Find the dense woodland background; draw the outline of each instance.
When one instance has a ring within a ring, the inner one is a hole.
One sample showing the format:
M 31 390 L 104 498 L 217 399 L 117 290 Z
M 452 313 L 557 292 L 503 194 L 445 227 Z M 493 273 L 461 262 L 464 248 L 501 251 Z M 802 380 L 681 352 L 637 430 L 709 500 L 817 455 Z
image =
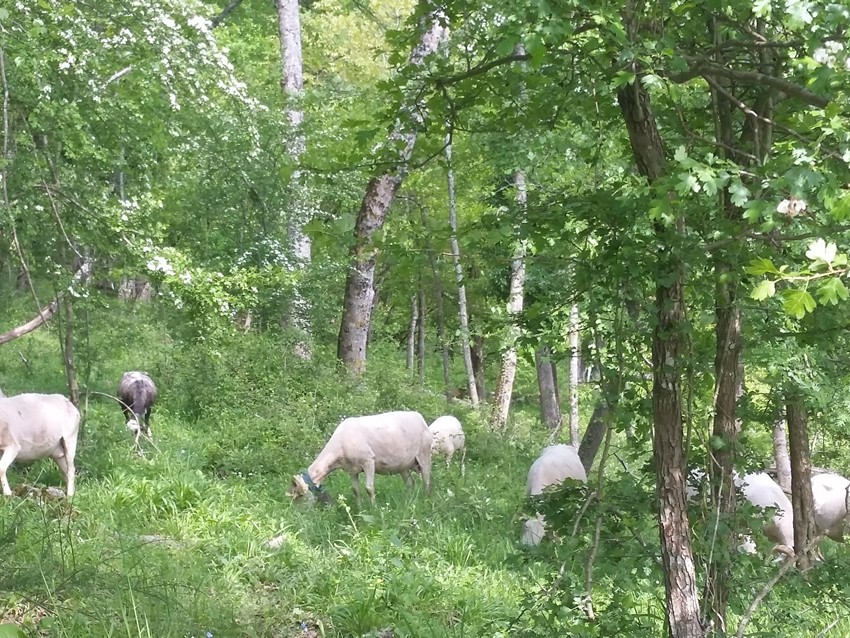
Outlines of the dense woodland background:
M 850 207 L 850 9 L 839 3 L 802 0 L 623 2 L 424 0 L 231 0 L 31 0 L 0 4 L 2 127 L 0 243 L 0 387 L 6 392 L 62 392 L 86 414 L 78 457 L 78 492 L 71 504 L 33 495 L 0 502 L 0 619 L 42 636 L 845 636 L 850 634 L 850 558 L 844 545 L 825 540 L 816 563 L 804 496 L 811 465 L 848 475 L 848 247 Z M 395 409 L 458 415 L 467 431 L 468 473 L 435 463 L 434 494 L 407 493 L 398 477 L 378 477 L 378 508 L 354 509 L 347 475 L 331 475 L 329 508 L 299 508 L 284 495 L 292 474 L 304 470 L 343 417 Z M 769 541 L 756 531 L 757 556 L 735 553 L 736 537 L 763 519 L 729 491 L 731 472 L 771 468 L 785 442 L 786 412 L 798 537 L 791 562 L 774 562 Z M 537 505 L 525 502 L 525 478 L 531 461 L 550 440 L 578 443 L 590 472 L 587 486 L 568 485 Z M 112 395 L 124 370 L 150 372 L 161 389 L 153 420 L 156 447 L 136 457 Z M 519 547 L 521 517 L 542 510 L 558 535 L 535 549 Z M 43 462 L 12 468 L 12 484 L 60 485 L 57 469 Z M 706 469 L 713 487 L 699 503 L 684 504 L 688 467 Z

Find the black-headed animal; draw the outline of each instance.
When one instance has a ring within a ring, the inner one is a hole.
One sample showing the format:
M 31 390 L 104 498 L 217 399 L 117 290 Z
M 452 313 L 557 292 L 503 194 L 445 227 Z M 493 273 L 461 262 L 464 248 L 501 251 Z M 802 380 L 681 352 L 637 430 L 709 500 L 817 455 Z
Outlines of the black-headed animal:
M 157 398 L 157 388 L 154 382 L 147 374 L 137 371 L 130 371 L 123 374 L 118 389 L 117 396 L 121 403 L 121 408 L 124 414 L 126 427 L 135 434 L 134 445 L 138 446 L 139 435 L 144 435 L 152 441 L 150 422 L 152 407 L 155 403 Z

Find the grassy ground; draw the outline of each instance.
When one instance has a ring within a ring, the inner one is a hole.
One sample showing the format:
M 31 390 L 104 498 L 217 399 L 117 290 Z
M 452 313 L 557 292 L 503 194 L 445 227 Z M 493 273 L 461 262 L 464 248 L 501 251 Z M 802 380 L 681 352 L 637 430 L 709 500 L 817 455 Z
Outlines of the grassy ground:
M 93 390 L 112 393 L 124 369 L 148 369 L 163 389 L 153 422 L 157 448 L 138 458 L 117 406 L 102 398 L 90 398 L 78 455 L 78 491 L 72 503 L 36 496 L 0 500 L 0 620 L 16 620 L 35 635 L 77 638 L 91 636 L 166 637 L 412 636 L 660 636 L 663 592 L 652 513 L 651 489 L 629 457 L 631 443 L 618 437 L 617 451 L 632 466 L 613 474 L 606 489 L 609 506 L 605 511 L 588 510 L 574 537 L 571 532 L 581 493 L 561 498 L 561 542 L 530 550 L 518 546 L 526 470 L 547 440 L 531 406 L 517 411 L 511 437 L 490 435 L 481 416 L 456 403 L 452 409 L 466 425 L 468 445 L 467 473 L 435 463 L 433 495 L 406 491 L 399 477 L 377 477 L 377 508 L 354 509 L 347 474 L 335 472 L 326 484 L 333 497 L 330 507 L 297 507 L 284 495 L 293 473 L 304 470 L 343 416 L 399 408 L 420 409 L 429 421 L 446 411 L 444 399 L 412 383 L 392 348 L 374 345 L 367 379 L 358 385 L 319 362 L 332 360 L 332 353 L 318 348 L 313 364 L 290 357 L 288 344 L 276 338 L 249 335 L 193 347 L 170 337 L 178 331 L 153 307 L 100 312 L 85 335 L 81 328 L 78 362 L 84 382 Z M 791 575 L 772 592 L 754 618 L 751 636 L 815 636 L 833 620 L 850 613 L 849 562 L 841 546 L 827 546 L 828 564 L 808 575 Z M 7 391 L 64 391 L 57 335 L 43 329 L 0 349 L 0 387 Z M 734 620 L 775 570 L 759 557 L 735 562 Z M 595 623 L 584 618 L 585 559 L 594 539 L 596 515 L 604 513 L 594 579 Z M 61 477 L 50 462 L 15 467 L 9 477 L 13 485 L 61 486 Z M 850 635 L 847 621 L 835 625 L 828 636 Z

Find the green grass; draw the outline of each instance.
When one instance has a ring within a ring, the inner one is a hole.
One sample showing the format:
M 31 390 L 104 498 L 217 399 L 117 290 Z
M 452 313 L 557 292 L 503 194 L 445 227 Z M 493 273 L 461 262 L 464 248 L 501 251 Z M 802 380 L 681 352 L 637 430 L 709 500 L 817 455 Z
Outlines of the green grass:
M 515 412 L 509 438 L 489 433 L 482 416 L 456 403 L 452 408 L 467 429 L 467 474 L 436 461 L 431 497 L 424 496 L 419 479 L 409 493 L 399 477 L 377 477 L 377 507 L 354 508 L 349 476 L 337 471 L 325 483 L 333 498 L 328 508 L 294 505 L 285 494 L 292 475 L 306 467 L 343 416 L 400 408 L 420 409 L 429 421 L 447 410 L 443 398 L 412 383 L 393 348 L 375 344 L 367 377 L 360 385 L 333 370 L 332 349 L 319 347 L 311 364 L 284 355 L 290 346 L 279 336 L 243 335 L 199 347 L 170 338 L 165 320 L 154 306 L 99 311 L 77 353 L 85 386 L 110 394 L 125 369 L 148 369 L 160 383 L 161 397 L 152 421 L 157 448 L 138 458 L 118 407 L 104 398 L 90 398 L 78 453 L 78 491 L 72 503 L 27 497 L 0 500 L 0 620 L 16 620 L 33 635 L 64 637 L 200 637 L 379 636 L 384 628 L 409 637 L 540 636 L 661 636 L 663 583 L 656 561 L 657 543 L 650 489 L 613 463 L 606 510 L 589 509 L 574 539 L 570 534 L 582 493 L 558 495 L 561 541 L 526 550 L 518 545 L 527 469 L 548 438 L 532 406 Z M 809 574 L 788 576 L 769 596 L 751 624 L 752 636 L 813 636 L 848 610 L 850 562 L 842 546 L 829 544 L 827 564 Z M 7 391 L 64 391 L 56 334 L 44 329 L 0 349 L 0 387 Z M 733 622 L 771 575 L 773 567 L 756 557 L 734 564 Z M 584 566 L 597 515 L 604 518 L 594 580 L 595 623 L 584 618 Z M 62 485 L 57 468 L 45 461 L 12 468 L 11 484 Z M 618 434 L 614 445 L 635 474 L 645 453 Z M 842 621 L 828 635 L 850 635 L 850 623 Z M 282 546 L 272 550 L 266 542 L 282 535 Z M 519 386 L 518 393 L 532 394 L 534 388 Z

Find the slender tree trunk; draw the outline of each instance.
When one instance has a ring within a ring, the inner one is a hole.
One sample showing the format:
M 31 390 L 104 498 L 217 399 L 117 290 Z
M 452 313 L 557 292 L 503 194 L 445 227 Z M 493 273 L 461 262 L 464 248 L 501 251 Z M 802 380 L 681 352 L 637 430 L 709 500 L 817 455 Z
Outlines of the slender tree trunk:
M 407 341 L 407 351 L 406 368 L 412 371 L 414 366 L 417 328 L 419 318 L 418 295 L 415 294 L 411 296 L 411 306 L 410 317 Z
M 61 347 L 64 367 L 69 394 L 69 398 L 74 405 L 79 407 L 80 403 L 80 396 L 74 354 L 74 305 L 72 300 L 67 296 L 62 299 L 62 304 L 63 334 L 61 340 Z
M 485 362 L 484 339 L 482 335 L 476 334 L 474 337 L 471 352 L 472 363 L 474 374 L 474 384 L 477 390 L 477 394 L 481 401 L 484 401 L 486 397 L 485 372 Z
M 579 447 L 579 398 L 578 391 L 580 380 L 580 333 L 578 304 L 571 305 L 569 328 L 570 348 L 570 365 L 569 386 L 570 408 L 570 438 L 571 446 Z
M 426 337 L 425 316 L 426 312 L 425 305 L 425 297 L 421 279 L 418 294 L 418 310 L 419 314 L 418 327 L 418 345 L 417 350 L 418 352 L 417 367 L 420 383 L 424 384 L 425 378 Z
M 586 472 L 589 473 L 599 449 L 605 437 L 609 424 L 610 410 L 604 398 L 600 398 L 595 406 L 579 446 L 579 457 Z
M 449 220 L 451 231 L 450 241 L 458 289 L 458 307 L 462 353 L 467 377 L 467 389 L 472 406 L 479 406 L 479 396 L 470 347 L 470 336 L 466 292 L 458 239 L 454 174 L 451 161 L 452 153 L 451 138 L 447 136 L 445 151 L 444 150 L 447 166 L 447 173 L 449 208 Z
M 354 228 L 355 240 L 351 255 L 352 261 L 347 279 L 338 342 L 337 355 L 352 374 L 359 376 L 365 370 L 367 338 L 371 321 L 371 302 L 374 294 L 373 283 L 375 272 L 376 255 L 372 242 L 373 235 L 382 228 L 385 218 L 406 173 L 417 137 L 417 132 L 424 124 L 425 105 L 420 103 L 425 92 L 417 90 L 420 83 L 413 80 L 404 90 L 405 98 L 393 130 L 383 151 L 390 159 L 384 170 L 369 181 Z M 447 34 L 439 19 L 439 13 L 427 0 L 423 0 L 429 8 L 420 24 L 422 35 L 410 55 L 409 64 L 413 67 L 421 67 L 426 57 L 436 51 Z
M 370 305 L 370 318 L 374 317 L 376 313 L 380 300 L 380 295 L 381 287 L 386 270 L 385 266 L 384 272 L 378 275 L 373 283 L 372 298 Z M 370 320 L 369 328 L 367 334 L 367 345 L 369 344 L 372 338 L 373 327 L 374 323 Z
M 689 524 L 686 507 L 686 476 L 680 381 L 679 356 L 683 348 L 683 320 L 685 304 L 683 294 L 683 273 L 679 257 L 675 254 L 675 246 L 683 229 L 683 222 L 680 218 L 671 226 L 656 222 L 655 232 L 659 247 L 656 277 L 656 297 L 657 321 L 652 338 L 653 386 L 653 447 L 656 472 L 656 485 L 662 560 L 665 578 L 667 633 L 672 638 L 703 638 L 705 631 L 702 626 Z M 618 90 L 618 100 L 625 121 L 638 170 L 652 184 L 666 173 L 666 162 L 663 145 L 654 117 L 649 96 L 638 75 L 632 84 Z M 629 31 L 634 31 L 636 24 L 628 24 Z
M 786 429 L 786 420 L 783 413 L 784 412 L 781 408 L 774 422 L 773 433 L 773 447 L 774 457 L 777 474 L 777 482 L 780 486 L 787 494 L 791 494 L 791 464 L 788 447 Z
M 554 373 L 554 366 L 551 360 L 551 348 L 543 343 L 537 350 L 535 354 L 540 401 L 541 420 L 550 430 L 557 431 L 561 425 L 561 413 L 557 393 L 556 379 Z
M 302 125 L 304 116 L 300 103 L 303 92 L 303 73 L 301 32 L 298 0 L 277 0 L 278 23 L 282 68 L 281 86 L 286 99 L 285 114 L 292 130 L 285 141 L 290 161 L 296 166 L 290 177 L 288 211 L 289 215 L 288 226 L 289 241 L 295 268 L 301 270 L 311 261 L 311 240 L 302 228 L 310 219 L 310 207 L 309 196 L 301 170 L 297 168 L 306 149 L 306 141 Z M 301 292 L 300 285 L 296 285 L 290 311 L 289 323 L 306 336 L 310 335 L 309 304 Z M 311 352 L 304 342 L 296 346 L 296 350 L 308 359 Z
M 716 288 L 715 294 L 716 336 L 714 414 L 712 437 L 716 445 L 712 446 L 710 465 L 713 482 L 713 500 L 716 514 L 721 520 L 730 521 L 736 509 L 736 494 L 733 476 L 740 426 L 737 416 L 737 404 L 742 385 L 742 377 L 739 365 L 741 346 L 741 324 L 740 311 L 737 301 L 737 277 L 731 272 L 727 261 L 715 264 Z M 734 546 L 736 534 L 732 525 L 725 525 L 721 523 L 718 528 L 729 530 L 719 536 L 721 550 L 713 553 L 708 568 L 705 589 L 705 611 L 709 614 L 718 635 L 726 635 L 726 614 L 731 576 L 730 551 Z
M 803 571 L 811 567 L 815 559 L 815 549 L 805 550 L 816 536 L 816 531 L 813 513 L 813 498 L 811 480 L 811 463 L 807 425 L 807 413 L 803 398 L 798 392 L 791 392 L 786 398 L 786 404 L 789 438 L 791 470 L 793 518 L 795 552 L 799 557 L 798 566 Z
M 423 227 L 425 232 L 424 239 L 433 277 L 435 302 L 437 314 L 437 328 L 441 349 L 444 384 L 447 398 L 451 396 L 450 360 L 448 342 L 446 337 L 445 316 L 443 297 L 444 292 L 442 279 L 439 274 L 436 257 L 430 241 L 430 230 L 425 207 L 420 206 L 420 210 Z
M 519 335 L 519 329 L 516 323 L 516 317 L 522 312 L 524 297 L 526 242 L 522 238 L 517 241 L 511 265 L 509 291 L 507 306 L 509 322 L 506 347 L 502 355 L 499 375 L 493 397 L 493 407 L 490 420 L 490 427 L 494 430 L 504 430 L 507 424 L 518 360 L 516 341 Z M 524 218 L 527 204 L 527 191 L 524 171 L 518 171 L 514 177 L 519 215 Z

